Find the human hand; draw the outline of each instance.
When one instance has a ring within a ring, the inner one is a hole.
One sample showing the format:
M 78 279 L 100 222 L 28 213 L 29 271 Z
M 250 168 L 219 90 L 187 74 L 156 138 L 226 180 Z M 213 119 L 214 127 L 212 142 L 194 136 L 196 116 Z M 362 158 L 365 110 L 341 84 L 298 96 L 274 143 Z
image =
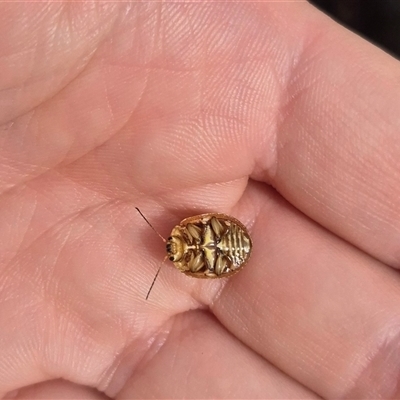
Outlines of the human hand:
M 0 390 L 3 396 L 29 399 L 51 397 L 99 399 L 108 398 L 399 398 L 400 314 L 400 219 L 399 62 L 334 23 L 306 3 L 235 4 L 67 3 L 0 4 L 1 163 L 0 172 L 1 263 L 0 276 Z M 166 262 L 147 302 L 144 297 L 164 256 L 164 245 L 138 214 L 137 205 L 164 237 L 184 217 L 210 211 L 232 214 L 249 227 L 254 243 L 252 258 L 241 273 L 227 280 L 204 281 L 186 277 Z

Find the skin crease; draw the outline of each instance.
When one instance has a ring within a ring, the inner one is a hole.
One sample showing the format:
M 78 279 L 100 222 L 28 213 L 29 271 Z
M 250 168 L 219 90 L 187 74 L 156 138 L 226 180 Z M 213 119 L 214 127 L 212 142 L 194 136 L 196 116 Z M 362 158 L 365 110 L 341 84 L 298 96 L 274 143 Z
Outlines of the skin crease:
M 7 398 L 120 398 L 400 398 L 400 351 L 400 172 L 399 109 L 400 99 L 400 70 L 398 61 L 343 28 L 305 2 L 225 3 L 108 3 L 88 2 L 0 3 L 0 396 Z M 187 278 L 166 261 L 147 302 L 144 297 L 164 256 L 164 245 L 134 209 L 138 206 L 164 238 L 182 218 L 206 212 L 222 212 L 236 217 L 248 227 L 254 241 L 252 258 L 240 273 L 227 280 L 206 281 Z

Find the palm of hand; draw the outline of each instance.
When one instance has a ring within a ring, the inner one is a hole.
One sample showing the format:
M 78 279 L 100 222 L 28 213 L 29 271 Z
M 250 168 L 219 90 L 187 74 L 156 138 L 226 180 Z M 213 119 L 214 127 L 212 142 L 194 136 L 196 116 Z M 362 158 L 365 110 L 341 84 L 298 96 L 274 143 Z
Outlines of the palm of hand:
M 36 44 L 29 43 L 30 31 L 20 28 L 18 46 L 13 51 L 19 71 L 6 70 L 3 79 L 17 88 L 6 95 L 10 107 L 3 107 L 1 198 L 2 237 L 1 304 L 4 323 L 0 340 L 4 349 L 0 362 L 4 370 L 7 360 L 16 360 L 16 373 L 1 377 L 3 392 L 38 382 L 59 378 L 86 386 L 80 387 L 58 381 L 35 390 L 63 391 L 92 397 L 103 396 L 87 388 L 94 387 L 110 396 L 131 397 L 311 397 L 387 393 L 378 380 L 392 364 L 392 344 L 382 354 L 377 331 L 381 321 L 366 318 L 379 311 L 378 300 L 385 302 L 388 316 L 399 302 L 392 271 L 381 266 L 379 259 L 392 265 L 391 255 L 378 246 L 368 251 L 368 236 L 357 242 L 357 227 L 365 223 L 362 217 L 353 221 L 354 231 L 339 228 L 347 216 L 334 225 L 342 205 L 322 206 L 317 197 L 330 187 L 316 188 L 332 171 L 332 167 L 321 170 L 318 179 L 303 178 L 304 192 L 297 181 L 302 157 L 311 146 L 301 144 L 304 132 L 293 132 L 293 126 L 306 124 L 292 98 L 298 96 L 298 82 L 290 89 L 275 76 L 284 76 L 292 60 L 269 61 L 275 47 L 266 44 L 263 21 L 274 6 L 257 12 L 247 9 L 249 25 L 216 7 L 216 14 L 204 7 L 196 11 L 208 18 L 206 28 L 195 27 L 197 18 L 186 15 L 186 7 L 168 7 L 160 14 L 159 6 L 101 6 L 91 9 L 79 5 L 61 6 L 55 4 L 35 30 Z M 137 205 L 164 236 L 184 217 L 208 211 L 224 212 L 239 217 L 252 231 L 255 249 L 252 259 L 241 273 L 230 280 L 202 281 L 192 280 L 165 265 L 148 302 L 143 299 L 163 256 L 164 246 L 135 211 Z M 344 372 L 352 357 L 368 355 L 385 357 L 385 369 L 360 361 Z M 289 201 L 334 232 L 329 232 L 303 215 L 264 183 L 273 184 Z M 208 40 L 206 33 L 216 31 L 222 20 L 227 35 L 222 42 Z M 49 28 L 61 8 L 57 47 Z M 331 360 L 331 372 L 324 357 L 341 343 L 346 348 Z M 373 255 L 374 259 L 336 237 L 335 233 Z M 352 351 L 363 328 L 365 345 Z M 17 18 L 15 6 L 4 7 L 10 18 Z M 361 321 L 350 327 L 345 323 L 356 315 Z M 349 300 L 354 303 L 348 312 L 340 312 Z M 360 286 L 367 295 L 352 298 Z M 294 38 L 285 38 L 288 52 L 293 44 Z M 364 384 L 370 373 L 374 376 L 369 386 Z M 281 33 L 273 31 L 272 43 Z M 334 266 L 333 279 L 327 278 Z

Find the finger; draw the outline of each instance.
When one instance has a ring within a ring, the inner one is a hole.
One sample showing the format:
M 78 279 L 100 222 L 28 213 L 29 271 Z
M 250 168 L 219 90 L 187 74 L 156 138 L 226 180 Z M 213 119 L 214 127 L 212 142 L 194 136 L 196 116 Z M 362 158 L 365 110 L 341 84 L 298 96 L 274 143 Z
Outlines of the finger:
M 397 398 L 399 394 L 397 382 L 400 371 L 398 360 L 400 354 L 399 337 L 400 278 L 396 272 L 351 246 L 316 224 L 260 185 L 249 191 L 257 219 L 252 231 L 254 244 L 252 259 L 242 272 L 227 283 L 220 295 L 213 303 L 212 311 L 231 333 L 283 371 L 324 398 Z
M 3 399 L 11 399 L 15 400 L 24 399 L 30 400 L 41 399 L 69 399 L 106 400 L 110 398 L 95 390 L 60 380 L 55 380 L 46 382 L 20 389 L 6 395 Z
M 284 398 L 313 399 L 318 397 L 278 370 L 241 343 L 229 333 L 211 316 L 202 312 L 192 312 L 177 316 L 164 329 L 168 330 L 168 334 L 159 335 L 155 343 L 163 343 L 161 347 L 151 352 L 142 360 L 135 373 L 130 377 L 122 391 L 117 395 L 120 399 L 143 398 L 211 398 L 215 399 L 234 398 L 248 398 L 277 399 Z
M 276 153 L 272 167 L 268 147 L 259 152 L 261 171 L 253 174 L 254 178 L 269 182 L 289 201 L 313 219 L 370 254 L 395 267 L 400 267 L 400 144 L 399 137 L 400 121 L 398 112 L 400 100 L 399 62 L 317 13 L 309 13 L 305 10 L 295 15 L 290 13 L 286 16 L 296 35 L 308 39 L 300 43 L 289 30 L 285 40 L 295 40 L 302 49 L 298 54 L 295 66 L 290 69 L 280 109 L 280 120 L 276 133 Z

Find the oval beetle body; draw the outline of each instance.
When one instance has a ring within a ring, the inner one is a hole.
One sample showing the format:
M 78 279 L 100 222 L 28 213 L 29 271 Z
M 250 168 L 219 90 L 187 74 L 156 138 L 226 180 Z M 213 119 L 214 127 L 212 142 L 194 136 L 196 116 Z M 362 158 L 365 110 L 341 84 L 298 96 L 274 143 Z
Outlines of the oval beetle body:
M 180 224 L 174 227 L 166 243 L 166 248 L 168 257 L 180 271 L 189 276 L 197 278 L 217 278 L 228 277 L 240 271 L 248 261 L 252 251 L 252 241 L 246 227 L 239 220 L 224 214 L 208 213 L 183 219 Z

